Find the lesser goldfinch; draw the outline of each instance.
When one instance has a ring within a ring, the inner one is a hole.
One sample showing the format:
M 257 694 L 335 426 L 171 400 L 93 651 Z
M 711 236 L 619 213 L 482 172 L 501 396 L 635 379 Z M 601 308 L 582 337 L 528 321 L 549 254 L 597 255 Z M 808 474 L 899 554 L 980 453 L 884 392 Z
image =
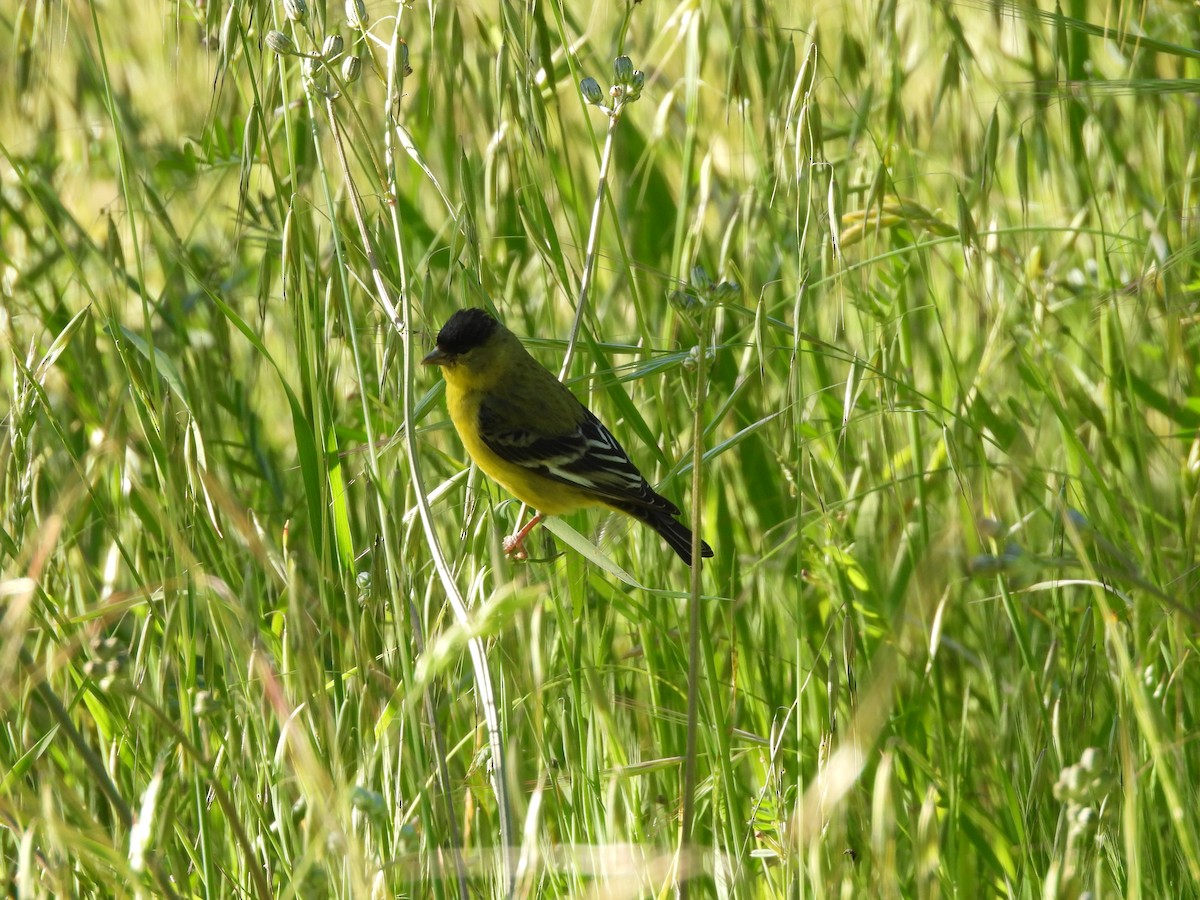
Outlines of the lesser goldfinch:
M 423 359 L 422 364 L 440 366 L 445 379 L 448 413 L 469 455 L 485 473 L 538 512 L 531 521 L 505 543 L 505 552 L 520 554 L 523 540 L 543 516 L 563 514 L 585 506 L 604 505 L 632 516 L 653 528 L 687 564 L 692 564 L 692 531 L 675 518 L 682 513 L 676 505 L 654 491 L 607 428 L 553 375 L 527 352 L 517 337 L 483 309 L 468 308 L 455 312 L 438 334 L 436 348 Z M 714 552 L 702 541 L 701 556 L 710 558 Z

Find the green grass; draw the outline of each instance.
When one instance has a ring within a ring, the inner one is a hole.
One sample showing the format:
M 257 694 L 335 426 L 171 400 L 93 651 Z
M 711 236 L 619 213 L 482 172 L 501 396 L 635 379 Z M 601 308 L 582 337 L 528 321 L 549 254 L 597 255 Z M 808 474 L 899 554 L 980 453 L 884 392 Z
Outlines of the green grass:
M 118 0 L 104 5 L 19 4 L 0 13 L 0 618 L 0 843 L 8 896 L 259 897 L 672 896 L 783 897 L 1200 897 L 1200 340 L 1200 26 L 1190 5 L 911 3 L 370 4 L 369 38 L 349 27 L 341 4 L 312 5 L 303 27 L 267 3 L 144 6 Z M 647 528 L 586 512 L 534 535 L 531 562 L 507 561 L 499 542 L 518 525 L 518 505 L 468 465 L 446 418 L 437 377 L 415 365 L 450 312 L 488 304 L 556 371 L 572 345 L 567 379 L 717 550 L 697 580 Z M 614 125 L 579 94 L 585 76 L 609 90 L 618 54 L 645 72 L 645 88 Z M 363 60 L 360 79 L 267 49 L 270 28 L 311 54 L 334 32 Z M 689 753 L 689 671 L 694 676 L 695 748 Z

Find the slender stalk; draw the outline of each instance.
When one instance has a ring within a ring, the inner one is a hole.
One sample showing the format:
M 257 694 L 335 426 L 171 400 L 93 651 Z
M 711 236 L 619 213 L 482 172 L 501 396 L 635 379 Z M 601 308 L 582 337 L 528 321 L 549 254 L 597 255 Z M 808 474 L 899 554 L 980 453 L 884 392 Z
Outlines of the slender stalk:
M 697 328 L 696 398 L 693 413 L 693 450 L 691 496 L 692 560 L 689 604 L 689 637 L 686 735 L 681 823 L 681 856 L 686 867 L 691 859 L 692 833 L 695 805 L 698 711 L 701 658 L 700 646 L 701 626 L 701 590 L 703 563 L 701 554 L 702 514 L 703 414 L 706 392 L 706 354 L 704 325 Z M 686 898 L 688 893 L 688 873 L 686 869 L 678 884 L 680 898 Z
M 376 298 L 400 333 L 403 349 L 402 401 L 405 454 L 409 464 L 410 476 L 428 546 L 451 608 L 459 625 L 469 634 L 473 629 L 470 613 L 458 587 L 433 525 L 431 508 L 418 461 L 412 410 L 415 404 L 412 391 L 414 358 L 412 339 L 410 294 L 407 288 L 402 249 L 397 241 L 403 303 L 399 310 L 391 299 L 367 230 L 359 196 L 352 180 L 338 121 L 334 113 L 332 98 L 326 97 L 325 108 L 346 183 L 347 191 L 376 289 Z M 505 754 L 499 716 L 485 648 L 482 639 L 473 636 L 467 644 L 475 676 L 477 695 L 487 730 L 492 758 L 493 787 L 497 801 L 501 835 L 500 864 L 506 895 L 511 895 L 514 886 L 509 852 L 514 843 Z M 393 234 L 402 234 L 393 205 Z
M 455 808 L 444 733 L 431 688 L 423 691 L 427 721 L 432 729 L 437 776 L 444 803 L 460 900 L 467 900 L 469 893 L 466 864 L 463 858 L 461 833 Z M 387 100 L 384 109 L 397 110 L 397 99 L 401 78 L 399 59 L 401 46 L 400 29 L 402 19 L 398 11 L 387 58 Z M 385 172 L 389 195 L 394 198 L 398 194 L 395 175 L 395 123 L 391 115 L 385 137 Z M 405 322 L 402 333 L 405 337 L 405 392 L 404 419 L 408 436 L 411 402 L 408 379 L 411 372 L 408 336 L 412 331 L 407 327 L 410 317 L 406 303 Z M 425 651 L 424 632 L 416 604 L 410 596 L 409 613 L 417 655 Z M 407 296 L 407 282 L 403 250 L 398 236 L 402 233 L 393 202 L 391 206 L 392 232 L 396 237 L 401 286 Z M 501 837 L 506 849 L 510 839 Z M 507 810 L 507 803 L 502 801 L 499 808 Z
M 567 376 L 581 328 L 594 275 L 600 229 L 602 222 L 607 179 L 613 151 L 615 130 L 620 117 L 621 105 L 609 114 L 605 143 L 600 158 L 600 166 L 584 261 L 574 319 L 558 378 L 563 381 Z

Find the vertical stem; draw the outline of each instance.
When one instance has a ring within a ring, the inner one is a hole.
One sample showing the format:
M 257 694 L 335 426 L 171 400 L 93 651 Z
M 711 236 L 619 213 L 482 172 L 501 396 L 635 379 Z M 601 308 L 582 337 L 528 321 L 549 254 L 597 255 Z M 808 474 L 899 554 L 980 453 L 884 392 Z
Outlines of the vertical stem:
M 399 310 L 394 303 L 382 275 L 361 208 L 361 202 L 351 176 L 342 137 L 331 98 L 327 97 L 325 107 L 347 188 L 347 193 L 373 277 L 377 300 L 388 314 L 391 322 L 399 328 L 403 347 L 403 424 L 405 447 L 412 485 L 424 531 L 434 564 L 457 622 L 469 634 L 474 627 L 464 599 L 458 588 L 433 525 L 431 508 L 418 461 L 412 411 L 414 404 L 412 384 L 414 379 L 411 316 L 411 296 L 407 289 L 404 258 L 398 237 L 402 232 L 394 204 L 391 209 L 397 244 L 402 300 Z M 486 726 L 492 759 L 493 788 L 496 795 L 501 834 L 500 863 L 505 896 L 513 894 L 513 880 L 510 852 L 514 844 L 513 829 L 502 731 L 485 648 L 481 638 L 473 637 L 467 642 L 475 679 L 477 697 Z
M 679 896 L 685 900 L 688 893 L 688 868 L 691 863 L 692 831 L 695 808 L 696 769 L 699 689 L 701 658 L 700 648 L 701 624 L 701 588 L 703 563 L 701 555 L 702 511 L 703 411 L 706 393 L 706 353 L 704 323 L 697 328 L 697 383 L 693 422 L 693 449 L 691 494 L 692 560 L 689 605 L 689 642 L 686 740 L 681 825 L 683 877 L 679 881 Z
M 618 104 L 609 115 L 605 144 L 600 159 L 600 167 L 584 262 L 575 314 L 559 376 L 560 381 L 565 379 L 572 359 L 585 312 L 595 269 L 597 247 L 603 215 L 603 203 L 614 141 L 614 136 L 622 105 Z

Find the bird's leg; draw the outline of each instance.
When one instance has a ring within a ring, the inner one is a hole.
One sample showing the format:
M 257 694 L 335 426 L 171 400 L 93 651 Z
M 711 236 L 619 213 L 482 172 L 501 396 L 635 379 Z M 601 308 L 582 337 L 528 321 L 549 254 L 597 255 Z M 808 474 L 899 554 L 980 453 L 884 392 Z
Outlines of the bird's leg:
M 515 556 L 519 559 L 526 559 L 527 555 L 522 547 L 525 539 L 532 530 L 544 517 L 540 512 L 534 516 L 529 522 L 514 535 L 506 538 L 503 543 L 503 548 L 506 554 Z

